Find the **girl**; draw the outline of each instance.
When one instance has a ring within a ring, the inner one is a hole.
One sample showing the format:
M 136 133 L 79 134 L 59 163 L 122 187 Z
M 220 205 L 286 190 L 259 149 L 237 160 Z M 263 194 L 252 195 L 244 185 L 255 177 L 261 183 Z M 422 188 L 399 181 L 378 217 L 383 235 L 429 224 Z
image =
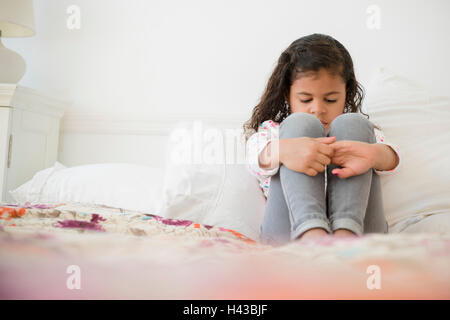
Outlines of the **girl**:
M 399 164 L 399 148 L 387 141 L 379 127 L 372 123 L 362 115 L 361 104 L 364 94 L 361 86 L 356 80 L 351 57 L 342 44 L 330 36 L 319 34 L 313 34 L 294 41 L 281 55 L 258 105 L 253 109 L 252 116 L 244 125 L 248 166 L 251 173 L 257 177 L 266 199 L 264 218 L 260 228 L 260 241 L 269 244 L 281 244 L 298 239 L 306 239 L 332 234 L 336 236 L 358 236 L 369 232 L 387 233 L 388 226 L 384 215 L 379 174 L 391 174 Z

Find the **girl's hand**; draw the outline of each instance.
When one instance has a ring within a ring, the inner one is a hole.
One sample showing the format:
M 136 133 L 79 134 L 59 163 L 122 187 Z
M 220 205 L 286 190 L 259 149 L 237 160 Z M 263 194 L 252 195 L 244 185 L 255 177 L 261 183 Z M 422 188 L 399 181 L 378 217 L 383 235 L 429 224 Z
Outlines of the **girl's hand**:
M 332 173 L 338 175 L 339 178 L 347 178 L 365 173 L 370 169 L 374 167 L 375 161 L 375 150 L 372 144 L 358 141 L 346 140 L 342 140 L 329 145 L 333 148 L 334 152 L 331 162 L 336 165 L 343 167 L 334 169 L 333 169 Z
M 298 172 L 304 173 L 310 176 L 316 176 L 319 172 L 323 172 L 325 170 L 325 166 L 331 163 L 331 159 L 333 155 L 333 149 L 330 145 L 335 141 L 335 137 L 324 137 L 318 138 L 301 137 L 295 138 L 280 139 L 279 146 L 280 150 L 279 161 L 291 170 Z

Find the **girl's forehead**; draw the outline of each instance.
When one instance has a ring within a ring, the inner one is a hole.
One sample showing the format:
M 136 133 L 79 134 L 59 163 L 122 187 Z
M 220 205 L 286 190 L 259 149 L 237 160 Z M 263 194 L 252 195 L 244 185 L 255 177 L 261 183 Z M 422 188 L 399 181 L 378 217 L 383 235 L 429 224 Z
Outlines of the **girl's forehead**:
M 318 70 L 320 71 L 311 71 L 305 72 L 298 74 L 295 80 L 291 85 L 295 87 L 312 86 L 321 85 L 332 86 L 336 86 L 340 87 L 346 84 L 342 78 L 339 74 L 333 73 L 323 69 Z

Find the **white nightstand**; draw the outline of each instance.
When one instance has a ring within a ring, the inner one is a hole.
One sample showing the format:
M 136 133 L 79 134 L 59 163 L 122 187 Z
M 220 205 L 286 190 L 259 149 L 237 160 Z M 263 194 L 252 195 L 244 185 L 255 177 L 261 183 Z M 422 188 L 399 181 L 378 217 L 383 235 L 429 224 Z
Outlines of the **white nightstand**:
M 59 136 L 60 132 L 60 122 L 65 110 L 68 106 L 67 102 L 45 96 L 29 88 L 7 84 L 0 84 L 0 202 L 14 202 L 8 191 L 13 190 L 32 178 L 36 172 L 52 166 L 57 160 Z

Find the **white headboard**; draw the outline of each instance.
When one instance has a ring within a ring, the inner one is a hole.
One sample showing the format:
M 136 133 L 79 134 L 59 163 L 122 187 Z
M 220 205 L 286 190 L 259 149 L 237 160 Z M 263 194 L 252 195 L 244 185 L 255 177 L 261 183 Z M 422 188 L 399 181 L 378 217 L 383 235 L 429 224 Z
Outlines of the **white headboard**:
M 194 123 L 199 122 L 222 129 L 240 130 L 248 115 L 230 115 L 226 117 L 185 114 L 186 115 L 162 116 L 145 114 L 70 112 L 65 113 L 62 120 L 58 156 L 59 161 L 66 166 L 71 166 L 96 163 L 107 163 L 116 162 L 140 164 L 163 168 L 165 164 L 167 144 L 171 130 L 180 122 Z
M 80 165 L 100 163 L 128 163 L 146 165 L 159 168 L 165 168 L 168 141 L 171 130 L 181 122 L 186 124 L 202 122 L 205 126 L 240 131 L 244 122 L 248 119 L 247 115 L 231 115 L 225 116 L 211 115 L 179 114 L 171 116 L 166 115 L 98 112 L 83 112 L 71 107 L 70 102 L 47 96 L 29 88 L 19 86 L 14 92 L 11 111 L 0 119 L 8 126 L 0 138 L 2 150 L 7 150 L 8 135 L 13 134 L 12 161 L 11 168 L 6 169 L 7 157 L 2 157 L 0 162 L 1 180 L 0 196 L 3 189 L 12 190 L 31 179 L 36 172 L 54 166 L 55 160 L 68 167 Z

